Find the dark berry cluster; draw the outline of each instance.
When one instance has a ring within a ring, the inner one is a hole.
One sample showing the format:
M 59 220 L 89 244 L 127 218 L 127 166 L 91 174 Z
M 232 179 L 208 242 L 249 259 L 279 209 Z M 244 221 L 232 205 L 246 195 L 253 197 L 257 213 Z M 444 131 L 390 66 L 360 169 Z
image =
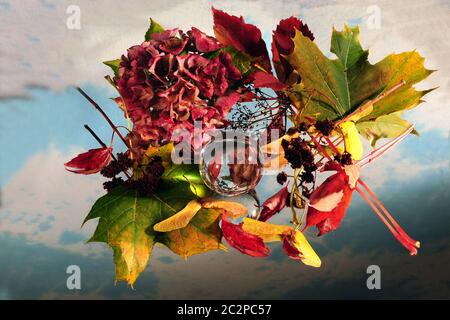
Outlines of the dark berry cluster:
M 303 132 L 307 132 L 311 125 L 305 122 L 301 122 L 297 127 L 298 131 Z
M 112 180 L 107 181 L 103 183 L 103 186 L 106 191 L 109 192 L 115 188 L 123 184 L 124 184 L 124 180 L 120 177 L 113 177 Z
M 164 168 L 161 157 L 157 156 L 152 157 L 147 165 L 142 168 L 142 177 L 138 179 L 129 179 L 125 182 L 121 177 L 117 177 L 117 175 L 133 166 L 133 160 L 129 159 L 127 155 L 120 152 L 117 156 L 117 160 L 113 160 L 109 165 L 104 168 L 101 172 L 105 177 L 112 178 L 110 181 L 106 181 L 103 185 L 105 190 L 109 192 L 113 189 L 121 185 L 137 190 L 140 195 L 150 195 L 156 191 L 160 183 L 160 179 L 164 172 Z
M 311 151 L 310 147 L 306 141 L 301 138 L 294 138 L 289 141 L 283 139 L 281 144 L 283 148 L 285 155 L 286 160 L 291 164 L 292 168 L 296 169 L 303 168 L 305 169 L 310 168 L 315 170 L 314 157 Z
M 163 175 L 164 171 L 164 167 L 162 162 L 162 158 L 159 156 L 155 156 L 153 157 L 152 157 L 149 163 L 145 168 L 145 172 L 149 175 L 149 174 L 157 177 L 161 177 Z
M 308 198 L 310 194 L 310 190 L 305 184 L 310 184 L 315 182 L 314 172 L 318 169 L 314 161 L 314 156 L 309 145 L 306 141 L 299 137 L 300 138 L 294 138 L 289 141 L 287 140 L 282 140 L 282 145 L 285 155 L 286 160 L 290 163 L 292 168 L 297 169 L 302 168 L 302 172 L 300 176 L 300 183 L 299 187 L 302 191 L 302 195 L 307 198 Z M 277 181 L 279 178 L 277 176 Z
M 164 173 L 164 167 L 162 162 L 162 158 L 158 156 L 155 156 L 151 158 L 149 163 L 145 167 L 143 171 L 143 175 L 140 179 L 134 180 L 131 179 L 125 183 L 130 187 L 138 191 L 140 195 L 150 195 L 154 193 L 160 185 L 160 181 L 161 177 Z
M 144 175 L 143 177 L 137 180 L 133 180 L 131 179 L 126 182 L 126 185 L 131 188 L 137 190 L 140 195 L 144 196 L 153 194 L 157 189 L 160 183 L 160 177 L 158 177 L 151 175 Z
M 286 183 L 288 177 L 286 173 L 285 172 L 281 172 L 277 175 L 276 179 L 278 183 L 282 185 Z
M 352 157 L 350 153 L 346 152 L 343 153 L 338 155 L 335 155 L 334 157 L 335 161 L 339 162 L 342 165 L 351 165 L 352 163 Z
M 119 174 L 120 173 L 125 171 L 130 168 L 133 164 L 133 160 L 129 159 L 127 155 L 124 153 L 121 153 L 117 154 L 117 159 L 113 160 L 109 163 L 109 165 L 102 169 L 100 173 L 104 176 L 108 178 L 113 178 Z
M 334 128 L 334 125 L 332 121 L 327 119 L 326 120 L 318 121 L 315 123 L 315 127 L 321 134 L 325 136 L 329 136 Z

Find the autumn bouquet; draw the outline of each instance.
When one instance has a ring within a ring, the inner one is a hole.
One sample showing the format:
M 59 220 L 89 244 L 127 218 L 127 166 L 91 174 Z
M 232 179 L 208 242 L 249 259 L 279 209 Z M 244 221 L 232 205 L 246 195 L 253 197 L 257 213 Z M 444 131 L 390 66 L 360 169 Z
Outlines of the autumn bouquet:
M 101 146 L 79 155 L 64 165 L 76 174 L 100 174 L 109 179 L 103 184 L 107 193 L 95 202 L 85 221 L 98 218 L 98 225 L 90 241 L 107 243 L 113 250 L 117 279 L 133 284 L 147 265 L 153 246 L 159 242 L 182 257 L 224 248 L 222 237 L 233 248 L 253 257 L 264 257 L 271 254 L 266 242 L 280 242 L 287 256 L 317 268 L 322 263 L 302 233 L 306 228 L 317 227 L 319 237 L 338 228 L 350 204 L 355 190 L 366 201 L 395 237 L 414 256 L 420 243 L 407 235 L 360 176 L 361 170 L 416 130 L 402 116 L 403 112 L 417 106 L 428 91 L 419 91 L 412 87 L 432 73 L 424 67 L 423 59 L 416 51 L 390 55 L 375 64 L 368 62 L 368 51 L 363 49 L 359 41 L 359 29 L 345 26 L 341 32 L 333 29 L 331 41 L 332 60 L 323 54 L 314 42 L 314 35 L 302 21 L 293 17 L 281 21 L 273 33 L 270 59 L 266 45 L 258 28 L 237 17 L 213 8 L 215 38 L 193 27 L 185 33 L 179 29 L 166 29 L 152 20 L 143 42 L 130 48 L 120 59 L 105 62 L 115 74 L 106 78 L 119 93 L 115 101 L 124 114 L 124 124 L 114 124 L 100 106 L 79 87 L 80 93 L 101 113 L 114 131 L 110 145 L 105 144 L 89 126 L 85 126 Z M 244 131 L 244 149 L 238 152 L 245 162 L 233 164 L 226 153 L 212 152 L 209 160 L 204 154 L 212 142 L 211 132 Z M 281 189 L 256 208 L 256 213 L 249 214 L 249 207 L 239 201 L 239 194 L 254 194 L 253 190 L 264 172 L 274 172 Z M 292 215 L 291 225 L 277 225 L 266 222 L 288 206 Z M 114 153 L 112 141 L 115 137 L 121 139 L 126 149 L 121 153 Z M 265 138 L 265 142 L 250 148 L 250 134 Z M 369 140 L 374 150 L 365 152 L 361 137 Z M 375 149 L 380 138 L 390 138 L 387 143 Z M 181 155 L 184 161 L 176 161 Z

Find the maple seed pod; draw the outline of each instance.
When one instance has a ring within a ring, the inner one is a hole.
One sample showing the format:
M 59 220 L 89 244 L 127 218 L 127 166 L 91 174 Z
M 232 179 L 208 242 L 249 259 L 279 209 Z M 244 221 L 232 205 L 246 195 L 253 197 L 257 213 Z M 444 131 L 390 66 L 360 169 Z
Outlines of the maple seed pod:
M 270 242 L 281 241 L 284 236 L 292 233 L 294 229 L 290 226 L 279 225 L 271 224 L 266 222 L 260 221 L 254 219 L 244 218 L 243 221 L 243 230 L 248 233 L 255 235 L 263 239 L 264 242 Z
M 247 207 L 240 203 L 236 202 L 221 200 L 214 199 L 210 198 L 206 198 L 204 199 L 200 199 L 201 204 L 203 208 L 212 209 L 222 209 L 226 211 L 228 215 L 235 219 L 239 218 L 246 215 L 248 211 Z
M 186 227 L 192 219 L 202 207 L 198 200 L 192 200 L 180 211 L 174 214 L 173 216 L 158 223 L 153 227 L 154 230 L 160 232 L 168 232 Z

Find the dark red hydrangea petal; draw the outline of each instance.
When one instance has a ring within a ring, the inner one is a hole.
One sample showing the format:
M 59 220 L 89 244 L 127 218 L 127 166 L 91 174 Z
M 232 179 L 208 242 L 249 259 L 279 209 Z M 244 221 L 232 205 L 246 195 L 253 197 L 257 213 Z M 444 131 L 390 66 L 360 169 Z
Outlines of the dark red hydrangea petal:
M 270 88 L 274 90 L 275 91 L 280 91 L 285 89 L 288 87 L 287 85 L 282 83 L 276 78 L 271 74 L 261 71 L 257 71 L 252 73 L 249 77 L 249 78 L 253 83 L 255 88 Z
M 263 204 L 263 208 L 260 215 L 259 220 L 262 221 L 266 221 L 271 218 L 271 217 L 285 208 L 288 195 L 288 187 L 287 185 L 284 187 L 271 197 L 266 200 Z
M 177 29 L 152 34 L 151 40 L 130 48 L 127 55 L 123 56 L 119 69 L 119 76 L 114 79 L 117 84 L 121 99 L 115 99 L 119 106 L 133 123 L 132 137 L 137 140 L 138 146 L 132 151 L 134 158 L 138 159 L 149 145 L 159 146 L 172 140 L 173 133 L 178 132 L 182 129 L 192 132 L 194 128 L 193 121 L 201 121 L 204 131 L 224 127 L 227 123 L 226 117 L 231 108 L 240 98 L 240 94 L 230 90 L 230 82 L 242 78 L 238 69 L 233 65 L 231 57 L 228 53 L 221 53 L 213 59 L 208 59 L 198 54 L 184 52 L 187 48 L 186 41 L 193 39 L 192 31 L 188 37 Z M 202 34 L 200 41 L 211 40 Z M 194 47 L 190 43 L 188 52 Z M 195 34 L 199 30 L 192 29 Z
M 235 92 L 231 92 L 228 96 L 223 96 L 217 99 L 215 106 L 221 113 L 225 118 L 231 109 L 240 99 L 241 95 Z
M 158 33 L 152 33 L 150 37 L 151 37 L 151 40 L 160 41 L 164 41 L 176 36 L 179 32 L 179 28 L 175 28 L 173 29 L 165 30 L 165 31 Z
M 199 52 L 206 53 L 218 50 L 223 46 L 214 38 L 205 34 L 198 29 L 192 26 L 191 31 L 191 38 L 192 38 L 195 45 L 195 46 Z
M 178 66 L 178 62 L 175 55 L 171 54 L 161 55 L 156 57 L 152 59 L 148 70 L 150 74 L 154 76 L 157 80 L 166 85 L 168 78 L 173 78 L 173 73 L 177 70 Z
M 295 17 L 291 17 L 281 21 L 273 33 L 272 50 L 272 58 L 278 78 L 283 82 L 288 81 L 289 77 L 292 73 L 293 70 L 289 63 L 280 54 L 286 55 L 291 53 L 294 47 L 292 39 L 295 35 L 295 29 L 301 31 L 303 35 L 309 38 L 313 41 L 314 37 L 308 26 L 299 19 Z
M 246 53 L 252 57 L 256 58 L 260 66 L 269 73 L 271 70 L 271 65 L 267 50 L 266 45 L 262 37 L 261 31 L 255 26 L 250 24 L 245 23 L 244 18 L 230 15 L 220 10 L 212 8 L 214 20 L 214 30 L 217 40 L 225 46 L 231 46 L 240 51 Z
M 165 52 L 168 53 L 176 55 L 180 54 L 184 49 L 188 41 L 187 37 L 182 39 L 174 37 L 163 41 L 162 42 L 159 46 L 160 49 Z
M 107 166 L 111 161 L 112 157 L 111 153 L 112 151 L 112 147 L 103 147 L 105 148 L 92 149 L 84 153 L 78 155 L 70 161 L 64 164 L 67 170 L 74 173 L 87 175 L 97 173 Z
M 222 229 L 223 235 L 228 244 L 242 253 L 249 255 L 253 257 L 267 257 L 270 253 L 270 249 L 266 246 L 261 238 L 255 235 L 248 233 L 243 230 L 242 223 L 238 225 L 231 223 L 226 220 L 226 214 L 224 214 L 222 218 Z

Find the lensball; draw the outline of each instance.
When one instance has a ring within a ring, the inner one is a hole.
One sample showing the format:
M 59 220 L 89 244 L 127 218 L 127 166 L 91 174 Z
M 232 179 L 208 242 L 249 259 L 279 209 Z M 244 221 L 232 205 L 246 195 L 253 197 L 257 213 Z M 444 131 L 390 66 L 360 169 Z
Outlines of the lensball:
M 261 157 L 258 147 L 256 139 L 249 135 L 241 134 L 231 131 L 226 131 L 217 133 L 211 137 L 210 141 L 203 147 L 200 156 L 200 174 L 205 184 L 212 190 L 220 195 L 229 196 L 235 196 L 247 193 L 254 189 L 258 183 L 261 177 L 263 168 L 260 161 Z

